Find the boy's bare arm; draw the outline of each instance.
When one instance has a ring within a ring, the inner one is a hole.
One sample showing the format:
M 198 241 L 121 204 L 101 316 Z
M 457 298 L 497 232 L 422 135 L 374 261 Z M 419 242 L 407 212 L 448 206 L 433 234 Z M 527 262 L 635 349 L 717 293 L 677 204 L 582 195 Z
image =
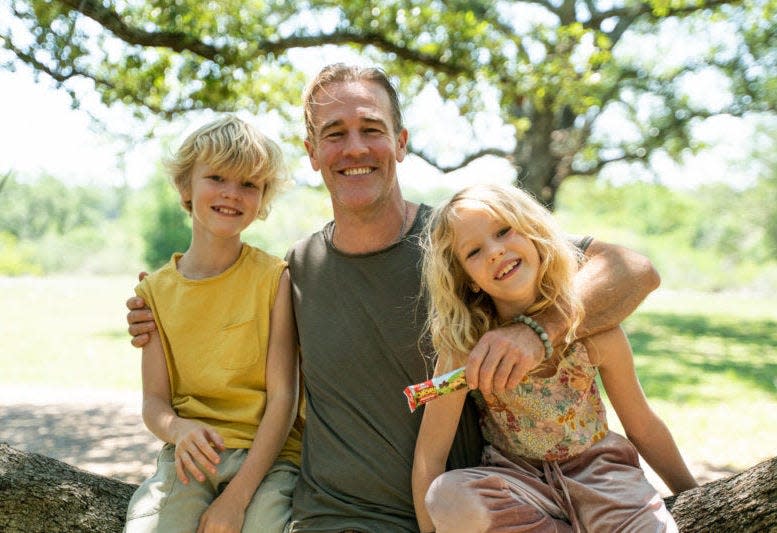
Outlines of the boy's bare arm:
M 298 342 L 291 301 L 291 286 L 289 274 L 287 269 L 282 276 L 270 319 L 270 335 L 266 365 L 267 401 L 265 410 L 254 439 L 245 460 L 234 477 L 221 494 L 201 517 L 200 529 L 207 525 L 217 530 L 230 530 L 225 526 L 229 524 L 239 530 L 244 520 L 245 512 L 261 482 L 277 458 L 287 439 L 298 411 L 299 379 Z

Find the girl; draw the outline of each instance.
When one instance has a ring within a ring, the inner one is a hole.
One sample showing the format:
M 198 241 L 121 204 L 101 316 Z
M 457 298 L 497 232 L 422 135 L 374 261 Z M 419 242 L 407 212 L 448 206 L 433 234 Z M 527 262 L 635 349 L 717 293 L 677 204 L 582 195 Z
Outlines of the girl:
M 676 494 L 697 485 L 685 464 L 668 429 L 648 405 L 636 375 L 628 341 L 620 327 L 576 342 L 575 333 L 584 315 L 571 282 L 581 257 L 555 224 L 551 214 L 527 194 L 515 188 L 481 185 L 462 190 L 436 211 L 430 219 L 423 273 L 429 296 L 429 327 L 438 358 L 434 374 L 438 375 L 464 365 L 468 353 L 485 331 L 512 322 L 522 322 L 537 332 L 546 347 L 546 357 L 513 391 L 488 396 L 472 391 L 480 412 L 482 430 L 487 443 L 480 467 L 442 473 L 467 392 L 463 389 L 427 403 L 415 451 L 412 493 L 421 532 L 546 531 L 673 531 L 677 529 L 658 492 L 648 483 L 638 463 L 638 451 Z M 568 319 L 566 345 L 553 347 L 533 316 L 555 307 Z M 609 431 L 595 379 L 597 371 L 629 440 Z
M 291 515 L 291 496 L 299 472 L 301 425 L 294 424 L 299 390 L 296 329 L 292 313 L 290 279 L 284 261 L 241 242 L 241 232 L 256 219 L 267 217 L 271 200 L 284 180 L 281 148 L 246 123 L 231 115 L 202 126 L 188 137 L 168 165 L 184 208 L 192 215 L 192 241 L 186 253 L 175 253 L 168 264 L 144 279 L 136 289 L 152 309 L 157 327 L 142 352 L 143 418 L 149 430 L 166 443 L 159 456 L 156 473 L 139 487 L 129 503 L 125 532 L 283 531 Z

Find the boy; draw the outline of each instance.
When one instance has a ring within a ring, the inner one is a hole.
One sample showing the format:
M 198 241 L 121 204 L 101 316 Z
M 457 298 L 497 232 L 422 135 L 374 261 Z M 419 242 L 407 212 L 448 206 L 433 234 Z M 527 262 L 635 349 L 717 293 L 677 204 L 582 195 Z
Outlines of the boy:
M 205 125 L 190 135 L 167 164 L 184 206 L 192 218 L 192 240 L 187 252 L 174 254 L 169 263 L 143 280 L 136 289 L 153 310 L 158 329 L 142 351 L 143 417 L 148 429 L 166 443 L 159 457 L 156 474 L 140 486 L 130 501 L 125 531 L 204 531 L 217 528 L 233 531 L 282 531 L 289 519 L 291 498 L 299 467 L 301 427 L 295 423 L 299 388 L 296 330 L 292 313 L 290 279 L 285 262 L 241 242 L 241 232 L 257 218 L 266 218 L 270 202 L 282 182 L 283 157 L 277 145 L 236 117 L 228 116 Z

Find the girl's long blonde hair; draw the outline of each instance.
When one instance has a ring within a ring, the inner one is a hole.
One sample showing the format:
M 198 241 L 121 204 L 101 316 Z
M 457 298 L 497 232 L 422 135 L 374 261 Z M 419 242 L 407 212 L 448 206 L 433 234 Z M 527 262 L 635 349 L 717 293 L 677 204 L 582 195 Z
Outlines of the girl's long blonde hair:
M 492 214 L 532 241 L 539 255 L 538 298 L 526 311 L 525 315 L 532 316 L 552 307 L 557 308 L 566 319 L 568 327 L 566 342 L 571 343 L 584 314 L 582 305 L 573 288 L 573 279 L 583 255 L 559 228 L 551 213 L 524 191 L 513 187 L 485 184 L 468 187 L 460 191 L 433 212 L 428 221 L 424 239 L 423 282 L 428 298 L 429 309 L 427 326 L 442 369 L 449 370 L 462 365 L 466 356 L 484 333 L 500 325 L 494 305 L 488 293 L 472 291 L 471 281 L 456 257 L 454 250 L 455 238 L 452 226 L 457 207 L 462 201 L 477 201 Z

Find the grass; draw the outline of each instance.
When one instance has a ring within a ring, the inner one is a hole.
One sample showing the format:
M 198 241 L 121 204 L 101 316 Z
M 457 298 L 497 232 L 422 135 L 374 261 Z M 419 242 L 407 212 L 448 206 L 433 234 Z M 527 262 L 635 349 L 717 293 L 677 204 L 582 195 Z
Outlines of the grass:
M 638 373 L 651 404 L 669 426 L 694 472 L 737 472 L 773 455 L 777 442 L 777 427 L 773 422 L 773 413 L 777 411 L 777 306 L 766 296 L 689 293 L 659 291 L 651 296 L 624 325 L 633 345 Z M 92 388 L 140 391 L 140 352 L 130 345 L 126 329 L 124 301 L 131 295 L 136 280 L 130 276 L 109 277 L 0 278 L 0 321 L 4 333 L 0 338 L 0 386 L 10 384 L 37 387 Z M 620 429 L 614 411 L 610 410 L 611 427 Z
M 697 476 L 702 471 L 711 478 L 742 470 L 774 455 L 777 438 L 777 427 L 773 422 L 773 414 L 777 409 L 777 307 L 768 296 L 659 291 L 649 297 L 639 310 L 624 323 L 635 353 L 635 362 L 642 386 L 653 408 L 669 426 L 684 456 Z M 618 431 L 620 426 L 610 410 L 611 426 Z
M 0 384 L 27 385 L 41 387 L 96 388 L 131 390 L 140 390 L 140 352 L 131 346 L 127 332 L 125 300 L 132 295 L 136 281 L 131 276 L 119 277 L 68 277 L 0 278 L 0 300 L 5 304 L 0 309 L 0 320 L 4 333 L 0 338 Z

